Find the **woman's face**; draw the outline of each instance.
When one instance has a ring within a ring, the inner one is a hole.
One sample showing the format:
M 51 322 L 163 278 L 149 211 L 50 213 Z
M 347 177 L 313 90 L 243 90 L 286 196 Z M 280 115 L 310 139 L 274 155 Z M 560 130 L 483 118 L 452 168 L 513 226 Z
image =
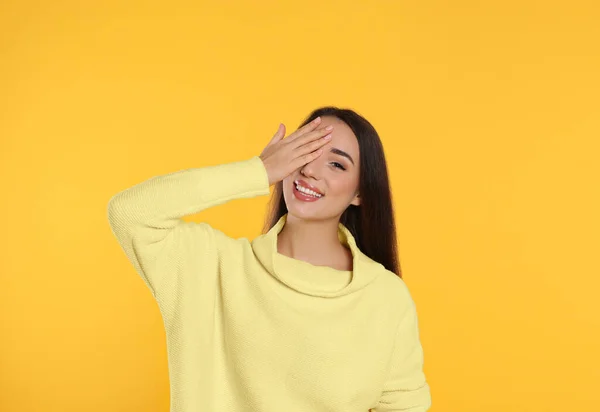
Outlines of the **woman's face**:
M 312 217 L 322 219 L 338 217 L 345 211 L 350 204 L 359 205 L 360 199 L 357 194 L 359 183 L 359 158 L 359 147 L 357 139 L 350 127 L 336 117 L 323 115 L 319 130 L 333 124 L 332 139 L 322 147 L 323 153 L 315 159 L 296 170 L 283 180 L 283 193 L 287 208 L 290 214 L 300 217 Z M 295 184 L 296 180 L 303 180 L 325 195 L 314 201 L 301 200 L 295 192 Z M 347 157 L 340 152 L 347 153 Z

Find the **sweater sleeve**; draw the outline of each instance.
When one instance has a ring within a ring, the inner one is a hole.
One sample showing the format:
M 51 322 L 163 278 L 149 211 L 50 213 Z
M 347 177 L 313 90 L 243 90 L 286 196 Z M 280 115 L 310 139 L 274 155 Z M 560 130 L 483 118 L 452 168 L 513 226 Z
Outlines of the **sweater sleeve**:
M 255 156 L 250 159 L 218 165 L 182 170 L 151 178 L 122 191 L 113 196 L 108 203 L 107 214 L 111 229 L 126 256 L 158 302 L 164 297 L 173 296 L 175 288 L 180 289 L 186 285 L 184 280 L 178 278 L 186 271 L 180 270 L 182 256 L 191 254 L 202 260 L 202 268 L 213 271 L 218 270 L 218 241 L 223 234 L 206 223 L 184 222 L 183 217 L 237 198 L 247 198 L 269 194 L 269 184 L 267 172 L 260 157 Z M 193 274 L 201 278 L 203 273 Z
M 418 319 L 414 301 L 410 298 L 408 307 L 400 322 L 397 330 L 396 339 L 387 380 L 384 386 L 382 394 L 374 412 L 390 412 L 394 411 L 411 412 L 427 412 L 431 406 L 431 400 L 430 389 L 423 371 L 424 357 L 419 335 Z

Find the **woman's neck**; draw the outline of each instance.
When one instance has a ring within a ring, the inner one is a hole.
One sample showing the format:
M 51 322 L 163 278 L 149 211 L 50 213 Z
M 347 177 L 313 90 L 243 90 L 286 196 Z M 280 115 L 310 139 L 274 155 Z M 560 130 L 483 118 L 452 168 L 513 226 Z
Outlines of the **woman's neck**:
M 352 254 L 350 250 L 341 243 L 338 237 L 338 230 L 339 220 L 319 221 L 315 221 L 293 218 L 288 215 L 285 225 L 277 236 L 277 252 L 291 258 L 304 261 L 317 266 L 328 266 L 340 270 L 352 270 Z

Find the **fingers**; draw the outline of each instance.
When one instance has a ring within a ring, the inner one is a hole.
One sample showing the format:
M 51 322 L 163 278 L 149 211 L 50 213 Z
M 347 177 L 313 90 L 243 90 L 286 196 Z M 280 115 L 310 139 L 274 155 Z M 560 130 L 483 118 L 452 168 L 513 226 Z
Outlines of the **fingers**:
M 310 141 L 307 143 L 297 148 L 301 155 L 302 154 L 313 152 L 331 141 L 325 136 L 323 136 L 323 137 Z
M 311 142 L 321 138 L 325 138 L 327 135 L 330 139 L 333 128 L 331 125 L 324 128 L 321 128 L 308 133 L 300 137 L 298 137 L 294 143 L 294 146 L 297 148 L 307 145 Z M 329 139 L 324 139 L 327 141 Z
M 294 169 L 297 169 L 301 167 L 315 159 L 321 155 L 323 151 L 323 149 L 322 148 L 315 151 L 308 153 L 296 158 L 294 161 Z
M 294 160 L 298 162 L 298 166 L 295 166 L 295 168 L 301 167 L 307 163 L 320 156 L 323 151 L 323 146 L 330 142 L 332 140 L 330 138 L 326 138 L 326 136 L 322 136 L 319 138 L 310 140 L 306 143 L 302 144 L 297 147 L 293 149 L 294 156 Z M 327 136 L 331 136 L 330 132 L 324 128 L 305 136 L 307 140 L 311 134 L 319 132 L 321 134 L 328 133 Z M 298 139 L 297 142 L 305 140 L 304 137 L 302 139 Z
M 280 123 L 276 133 L 275 134 L 272 138 L 267 145 L 271 145 L 277 142 L 283 138 L 284 135 L 285 137 L 285 125 L 281 123 Z
M 302 127 L 298 129 L 287 137 L 288 138 L 285 139 L 290 141 L 295 139 L 315 129 L 321 122 L 321 118 L 320 116 L 315 119 Z

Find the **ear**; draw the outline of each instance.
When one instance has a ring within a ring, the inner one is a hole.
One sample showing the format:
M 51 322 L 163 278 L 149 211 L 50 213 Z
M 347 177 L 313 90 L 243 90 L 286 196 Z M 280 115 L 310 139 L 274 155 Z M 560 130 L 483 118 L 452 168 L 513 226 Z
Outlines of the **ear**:
M 357 206 L 359 206 L 361 202 L 360 195 L 359 196 L 358 192 L 350 204 Z

